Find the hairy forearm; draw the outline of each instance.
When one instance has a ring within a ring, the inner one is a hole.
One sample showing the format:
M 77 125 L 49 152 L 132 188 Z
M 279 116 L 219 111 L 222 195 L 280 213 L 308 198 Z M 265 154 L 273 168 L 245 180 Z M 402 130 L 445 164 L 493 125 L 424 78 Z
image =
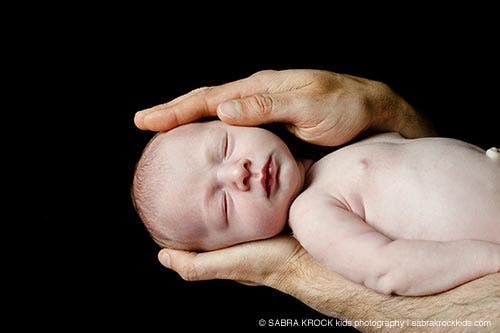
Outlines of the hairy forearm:
M 416 110 L 400 96 L 394 92 L 391 88 L 384 84 L 374 82 L 377 88 L 376 93 L 371 98 L 372 113 L 377 115 L 373 120 L 372 128 L 378 131 L 398 132 L 403 136 L 407 138 L 415 138 L 433 136 L 437 134 L 431 122 L 421 113 Z
M 418 112 L 412 107 L 405 102 L 403 102 L 402 106 L 399 112 L 400 113 L 399 118 L 400 118 L 399 127 L 399 133 L 407 138 L 416 138 L 423 137 L 436 136 L 437 134 L 434 128 L 429 119 L 426 118 L 422 113 Z
M 323 314 L 354 323 L 356 321 L 389 321 L 393 320 L 404 321 L 404 327 L 391 327 L 383 325 L 379 327 L 365 325 L 356 327 L 363 332 L 476 332 L 480 327 L 482 332 L 497 332 L 500 328 L 500 273 L 489 275 L 443 293 L 430 296 L 416 297 L 383 295 L 345 279 L 340 275 L 321 266 L 306 254 L 303 258 L 288 264 L 287 274 L 282 274 L 278 272 L 269 278 L 266 284 L 280 290 L 297 298 L 312 308 Z M 439 326 L 421 326 L 427 324 L 437 323 L 441 321 L 459 321 L 458 325 L 451 324 Z M 471 321 L 471 326 L 459 326 L 465 321 Z M 479 321 L 484 321 L 486 326 L 473 326 Z

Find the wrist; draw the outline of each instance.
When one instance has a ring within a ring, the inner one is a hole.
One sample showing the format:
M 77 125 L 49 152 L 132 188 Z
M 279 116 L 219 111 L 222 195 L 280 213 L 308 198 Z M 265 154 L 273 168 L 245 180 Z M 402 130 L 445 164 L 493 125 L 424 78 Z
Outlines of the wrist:
M 411 106 L 405 102 L 406 106 L 402 106 L 401 111 L 401 116 L 402 120 L 400 122 L 399 133 L 403 136 L 407 138 L 416 138 L 423 137 L 436 136 L 437 134 L 430 120 L 421 113 L 416 110 Z
M 352 302 L 350 301 L 356 292 L 352 287 L 354 284 L 348 281 L 335 272 L 327 269 L 318 263 L 309 255 L 309 254 L 305 253 L 295 257 L 290 260 L 281 268 L 276 270 L 266 283 L 270 287 L 277 289 L 296 298 L 313 309 L 325 315 L 341 319 L 352 318 L 351 314 L 361 308 L 358 304 L 352 307 Z
M 379 108 L 371 113 L 374 115 L 372 126 L 375 130 L 383 132 L 398 132 L 404 137 L 411 139 L 412 138 L 435 136 L 436 133 L 431 123 L 423 114 L 419 112 L 401 97 L 386 86 L 386 89 L 379 92 L 387 97 L 378 99 L 384 101 L 375 107 Z

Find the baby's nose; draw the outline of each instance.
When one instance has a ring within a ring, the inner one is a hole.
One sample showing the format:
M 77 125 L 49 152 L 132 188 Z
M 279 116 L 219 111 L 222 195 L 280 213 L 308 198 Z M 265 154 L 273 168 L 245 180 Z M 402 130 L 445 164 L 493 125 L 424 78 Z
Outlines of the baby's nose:
M 249 169 L 251 164 L 251 162 L 247 159 L 242 159 L 238 161 L 230 164 L 225 167 L 223 173 L 224 182 L 230 186 L 235 186 L 239 190 L 244 191 L 248 191 L 250 188 L 250 179 L 251 173 Z

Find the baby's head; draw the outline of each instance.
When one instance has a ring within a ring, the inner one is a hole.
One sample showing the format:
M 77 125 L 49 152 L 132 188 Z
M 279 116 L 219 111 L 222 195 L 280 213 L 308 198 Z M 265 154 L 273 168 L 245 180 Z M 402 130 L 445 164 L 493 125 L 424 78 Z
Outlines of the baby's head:
M 162 246 L 180 249 L 207 251 L 249 241 L 272 237 L 281 231 L 286 224 L 291 203 L 301 190 L 304 182 L 305 173 L 303 164 L 294 158 L 287 146 L 279 137 L 267 130 L 255 127 L 241 127 L 228 125 L 220 121 L 186 124 L 166 132 L 158 133 L 147 145 L 137 165 L 132 186 L 132 195 L 137 212 L 155 241 Z

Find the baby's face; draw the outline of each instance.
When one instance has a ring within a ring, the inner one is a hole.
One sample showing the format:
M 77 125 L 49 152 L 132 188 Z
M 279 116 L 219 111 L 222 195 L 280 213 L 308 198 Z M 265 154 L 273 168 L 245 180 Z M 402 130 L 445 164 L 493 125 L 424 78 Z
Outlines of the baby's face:
M 285 143 L 271 132 L 260 128 L 231 126 L 219 121 L 196 123 L 181 126 L 161 135 L 155 140 L 161 140 L 158 152 L 163 162 L 160 181 L 157 185 L 162 187 L 163 197 L 159 198 L 162 211 L 155 227 L 175 243 L 184 248 L 208 250 L 229 246 L 237 243 L 270 237 L 280 232 L 287 221 L 289 207 L 303 186 L 305 173 L 303 164 L 294 158 Z

